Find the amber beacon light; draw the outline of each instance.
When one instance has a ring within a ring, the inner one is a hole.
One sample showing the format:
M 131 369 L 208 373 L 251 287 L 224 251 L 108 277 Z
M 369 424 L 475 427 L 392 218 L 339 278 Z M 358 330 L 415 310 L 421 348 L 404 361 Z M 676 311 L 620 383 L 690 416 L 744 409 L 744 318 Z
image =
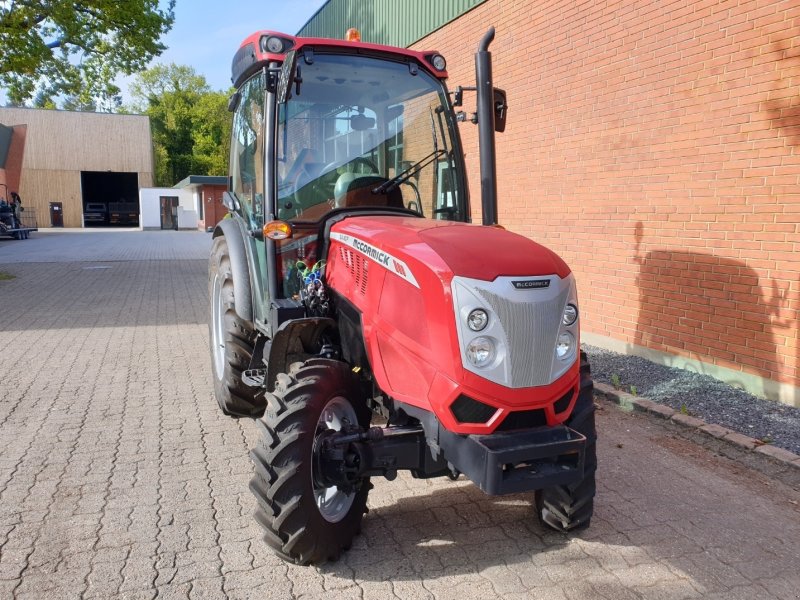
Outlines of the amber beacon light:
M 346 33 L 345 36 L 346 41 L 355 42 L 361 42 L 361 35 L 359 30 L 355 28 L 349 28 Z

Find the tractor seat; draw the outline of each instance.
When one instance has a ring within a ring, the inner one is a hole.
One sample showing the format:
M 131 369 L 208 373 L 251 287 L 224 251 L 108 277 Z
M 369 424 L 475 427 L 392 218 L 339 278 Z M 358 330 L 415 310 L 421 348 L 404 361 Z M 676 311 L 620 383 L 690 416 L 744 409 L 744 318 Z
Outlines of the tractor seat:
M 384 194 L 375 194 L 371 191 L 388 180 L 380 175 L 365 175 L 353 173 L 344 173 L 336 181 L 334 192 L 335 208 L 371 206 L 403 208 L 402 194 L 397 186 Z

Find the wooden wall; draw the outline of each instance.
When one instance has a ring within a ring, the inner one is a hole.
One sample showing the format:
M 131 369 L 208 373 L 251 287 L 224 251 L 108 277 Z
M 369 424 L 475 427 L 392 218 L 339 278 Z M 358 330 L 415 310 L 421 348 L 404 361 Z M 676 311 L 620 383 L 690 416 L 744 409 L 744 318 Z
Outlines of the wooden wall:
M 22 179 L 19 192 L 23 200 L 23 207 L 35 208 L 39 227 L 50 227 L 49 202 L 62 202 L 64 227 L 82 227 L 83 206 L 81 188 L 81 172 L 73 170 L 57 170 L 29 169 L 25 168 L 22 173 Z M 153 186 L 152 173 L 138 173 L 139 179 L 138 184 L 140 188 Z
M 149 120 L 146 116 L 7 108 L 0 108 L 0 122 L 9 126 L 27 124 L 27 132 L 19 193 L 25 206 L 35 208 L 40 228 L 49 226 L 49 203 L 59 201 L 63 203 L 65 227 L 82 227 L 81 171 L 133 172 L 138 174 L 140 188 L 153 186 L 153 157 Z

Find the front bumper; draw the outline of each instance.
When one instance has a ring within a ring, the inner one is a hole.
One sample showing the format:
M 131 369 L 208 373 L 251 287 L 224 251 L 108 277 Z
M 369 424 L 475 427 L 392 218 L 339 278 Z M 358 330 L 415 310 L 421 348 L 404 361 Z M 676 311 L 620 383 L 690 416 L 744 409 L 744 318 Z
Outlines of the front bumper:
M 526 492 L 561 485 L 568 485 L 583 479 L 586 437 L 564 425 L 553 427 L 545 427 L 505 433 L 495 433 L 487 435 L 458 435 L 440 427 L 438 443 L 446 460 L 475 483 L 484 492 L 491 495 L 499 495 Z

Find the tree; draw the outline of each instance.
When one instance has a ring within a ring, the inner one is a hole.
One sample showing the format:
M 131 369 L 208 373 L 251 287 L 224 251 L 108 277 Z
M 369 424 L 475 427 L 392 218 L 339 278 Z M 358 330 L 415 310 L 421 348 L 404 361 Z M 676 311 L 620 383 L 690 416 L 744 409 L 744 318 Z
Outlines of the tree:
M 10 103 L 18 105 L 38 97 L 41 103 L 63 94 L 72 97 L 75 105 L 84 106 L 113 102 L 120 90 L 112 81 L 120 74 L 129 75 L 141 70 L 166 47 L 158 41 L 173 25 L 175 0 L 167 0 L 162 10 L 159 0 L 89 0 L 78 2 L 63 0 L 5 0 L 0 2 L 0 85 L 7 88 Z
M 193 154 L 195 159 L 196 168 L 204 174 L 211 175 L 226 175 L 227 171 L 230 149 L 231 115 L 227 108 L 229 95 L 222 92 L 209 92 L 201 96 L 195 107 L 193 116 L 194 144 Z
M 148 115 L 151 121 L 156 165 L 156 184 L 162 186 L 172 185 L 191 174 L 206 175 L 225 175 L 227 168 L 230 128 L 230 116 L 227 110 L 227 96 L 221 92 L 212 92 L 204 77 L 188 66 L 171 64 L 156 66 L 139 74 L 129 88 L 133 102 L 132 110 Z

